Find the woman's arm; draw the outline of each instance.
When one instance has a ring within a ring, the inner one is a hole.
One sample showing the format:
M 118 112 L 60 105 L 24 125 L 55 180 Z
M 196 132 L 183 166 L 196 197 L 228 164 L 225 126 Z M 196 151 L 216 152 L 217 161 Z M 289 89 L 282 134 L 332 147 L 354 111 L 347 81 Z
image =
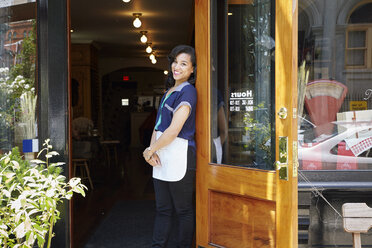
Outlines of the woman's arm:
M 154 128 L 153 130 L 151 138 L 150 145 L 151 146 L 156 140 L 156 132 Z
M 218 123 L 218 128 L 220 136 L 221 144 L 224 144 L 226 140 L 228 132 L 227 122 L 226 120 L 224 108 L 225 107 L 221 106 L 218 111 L 218 115 L 217 119 Z
M 153 138 L 155 139 L 154 134 L 155 136 L 155 132 L 154 130 L 153 134 L 150 147 L 146 148 L 144 152 L 143 151 L 143 155 L 146 161 L 148 161 L 155 152 L 163 147 L 164 147 L 172 142 L 178 135 L 187 119 L 189 115 L 191 110 L 189 106 L 185 105 L 183 105 L 174 113 L 170 126 L 167 128 L 159 138 L 159 139 L 153 142 Z

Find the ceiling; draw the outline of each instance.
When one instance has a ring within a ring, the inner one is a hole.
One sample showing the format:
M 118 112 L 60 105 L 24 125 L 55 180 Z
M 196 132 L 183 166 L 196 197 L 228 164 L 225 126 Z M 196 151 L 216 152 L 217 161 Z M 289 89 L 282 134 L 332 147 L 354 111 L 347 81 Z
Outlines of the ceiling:
M 190 44 L 193 38 L 194 22 L 193 0 L 132 0 L 128 3 L 125 3 L 121 0 L 71 0 L 71 26 L 74 31 L 71 35 L 71 39 L 72 43 L 88 43 L 93 42 L 99 49 L 99 57 L 139 58 L 149 57 L 145 50 L 145 45 L 140 42 L 140 31 L 144 30 L 148 31 L 148 42 L 151 42 L 157 56 L 164 58 L 176 44 Z M 133 14 L 138 12 L 142 13 L 141 21 L 143 25 L 138 29 L 134 28 L 132 23 L 134 19 Z

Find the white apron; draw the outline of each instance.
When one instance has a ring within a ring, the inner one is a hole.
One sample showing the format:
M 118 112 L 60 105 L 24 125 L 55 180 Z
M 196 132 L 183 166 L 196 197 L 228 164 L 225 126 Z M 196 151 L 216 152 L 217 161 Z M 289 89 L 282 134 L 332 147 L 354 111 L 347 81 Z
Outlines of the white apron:
M 172 182 L 179 181 L 185 176 L 187 168 L 187 160 L 188 140 L 182 138 L 176 137 L 176 139 L 166 146 L 156 151 L 159 157 L 161 165 L 153 167 L 153 177 L 160 180 Z M 162 132 L 158 131 L 156 133 L 156 140 L 162 135 Z

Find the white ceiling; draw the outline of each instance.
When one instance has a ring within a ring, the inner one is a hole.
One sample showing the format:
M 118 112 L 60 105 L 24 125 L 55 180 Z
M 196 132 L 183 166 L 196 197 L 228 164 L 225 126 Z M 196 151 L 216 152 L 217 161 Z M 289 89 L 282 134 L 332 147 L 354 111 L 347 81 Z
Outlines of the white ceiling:
M 193 0 L 133 0 L 129 3 L 125 3 L 121 0 L 71 0 L 71 26 L 74 31 L 71 35 L 71 39 L 72 43 L 83 43 L 94 42 L 99 48 L 99 57 L 139 58 L 148 56 L 145 51 L 145 45 L 139 41 L 141 29 L 148 31 L 148 38 L 156 52 L 157 56 L 165 57 L 176 44 L 190 44 L 193 35 L 194 25 L 194 21 Z M 142 13 L 142 27 L 138 29 L 134 28 L 132 24 L 134 18 L 132 14 L 138 12 Z

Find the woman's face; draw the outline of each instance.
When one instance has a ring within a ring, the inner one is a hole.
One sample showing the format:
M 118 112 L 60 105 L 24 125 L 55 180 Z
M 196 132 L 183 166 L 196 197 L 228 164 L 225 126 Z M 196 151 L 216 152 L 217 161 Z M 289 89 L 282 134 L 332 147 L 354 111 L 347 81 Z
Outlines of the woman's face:
M 191 61 L 191 57 L 189 54 L 183 53 L 179 53 L 181 54 L 177 55 L 171 66 L 172 71 L 174 80 L 178 83 L 182 83 L 188 80 L 190 76 L 193 72 L 194 68 Z

